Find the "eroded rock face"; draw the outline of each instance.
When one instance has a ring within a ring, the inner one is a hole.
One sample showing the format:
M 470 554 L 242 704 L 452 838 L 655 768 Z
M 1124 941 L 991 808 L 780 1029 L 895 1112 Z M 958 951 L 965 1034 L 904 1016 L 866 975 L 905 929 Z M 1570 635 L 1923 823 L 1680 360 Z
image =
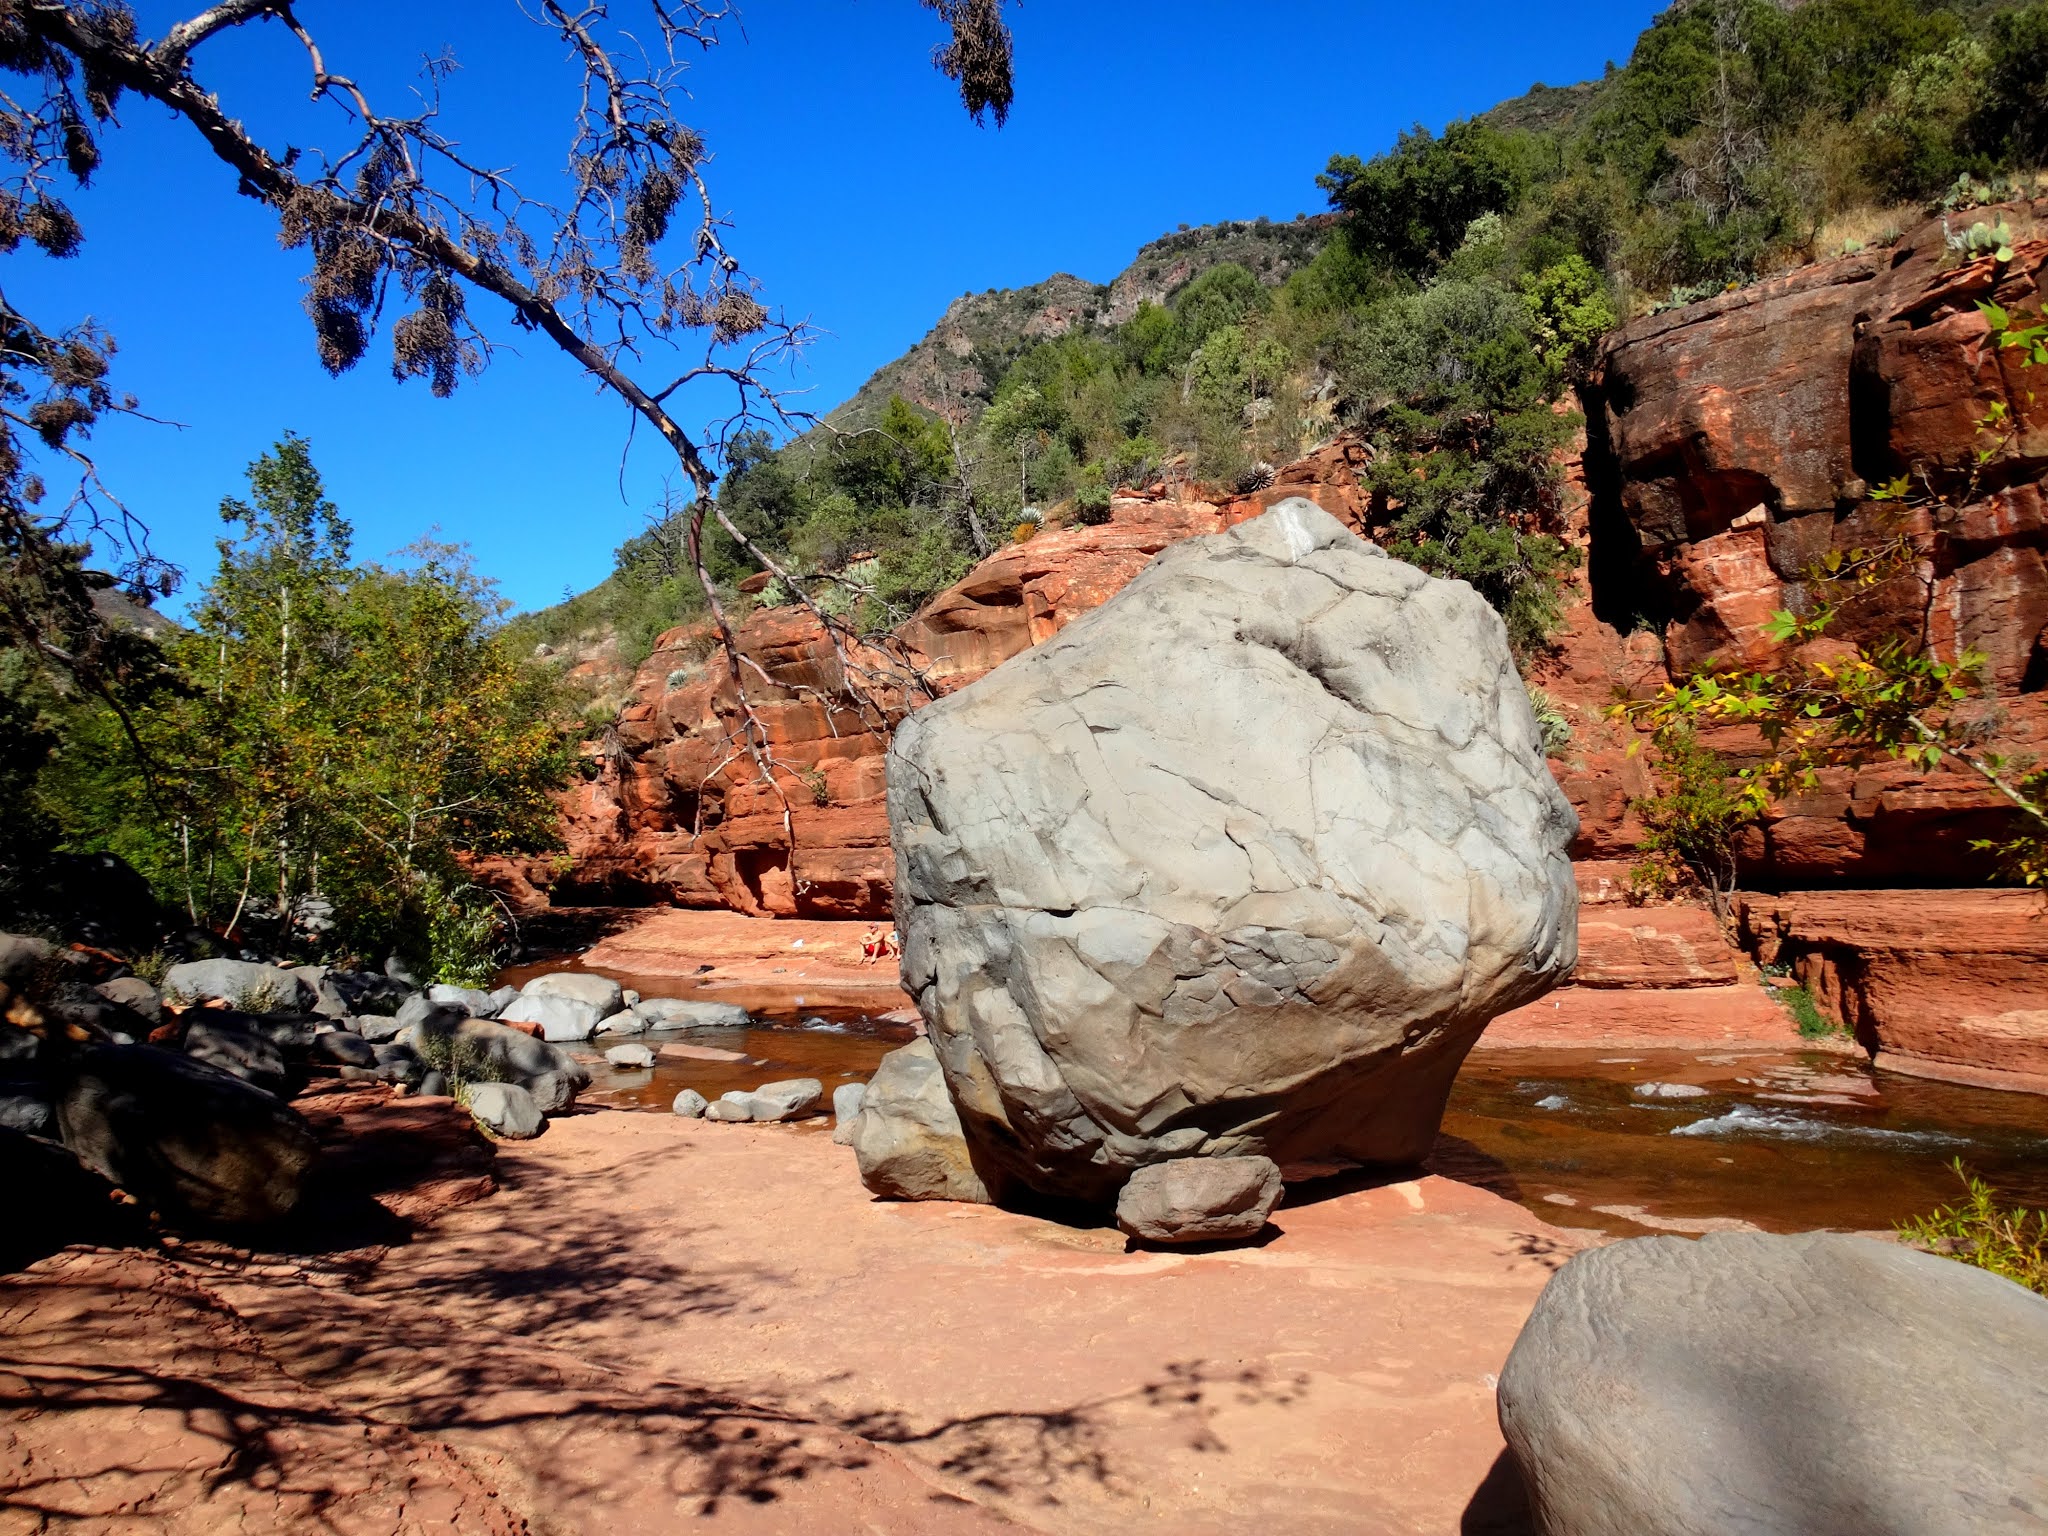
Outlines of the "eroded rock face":
M 1183 1155 L 1346 1156 L 1368 1164 L 1409 1165 L 1428 1153 L 1457 1064 L 1489 1019 L 1555 986 L 1575 961 L 1577 893 L 1565 853 L 1576 819 L 1548 773 L 1499 619 L 1473 591 L 1390 559 L 1308 502 L 1295 499 L 1230 532 L 1172 547 L 1112 602 L 994 674 L 909 718 L 895 733 L 889 779 L 905 986 L 917 997 L 967 1136 L 997 1167 L 1043 1194 L 1107 1202 L 1136 1168 Z
M 1547 1284 L 1499 1380 L 1500 1425 L 1523 1471 L 1544 1536 L 1794 1536 L 1851 1531 L 1878 1536 L 2037 1530 L 2048 1513 L 2048 1302 L 1991 1273 L 1887 1243 L 1829 1233 L 1784 1237 L 1748 1233 L 1622 1241 L 1577 1256 Z

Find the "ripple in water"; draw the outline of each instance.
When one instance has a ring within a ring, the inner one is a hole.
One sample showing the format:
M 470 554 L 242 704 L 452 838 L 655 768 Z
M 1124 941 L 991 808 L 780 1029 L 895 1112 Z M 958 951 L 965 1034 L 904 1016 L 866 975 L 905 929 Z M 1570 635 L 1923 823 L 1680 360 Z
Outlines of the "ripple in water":
M 1900 1145 L 1938 1146 L 1969 1146 L 1969 1139 L 1931 1131 L 1909 1131 L 1843 1124 L 1808 1117 L 1791 1110 L 1739 1104 L 1724 1114 L 1672 1129 L 1670 1136 L 1709 1137 L 1750 1135 L 1767 1136 L 1810 1142 L 1858 1139 Z

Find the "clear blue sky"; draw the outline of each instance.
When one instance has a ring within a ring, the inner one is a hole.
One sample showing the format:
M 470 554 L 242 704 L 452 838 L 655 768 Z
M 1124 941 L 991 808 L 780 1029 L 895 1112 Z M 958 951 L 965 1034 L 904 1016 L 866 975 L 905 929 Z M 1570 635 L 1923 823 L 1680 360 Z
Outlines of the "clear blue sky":
M 1007 129 L 975 129 L 929 60 L 939 23 L 912 0 L 754 0 L 737 32 L 693 69 L 694 122 L 712 150 L 713 196 L 737 221 L 733 247 L 776 303 L 825 330 L 800 373 L 812 409 L 827 410 L 925 333 L 960 292 L 1033 282 L 1060 270 L 1107 282 L 1144 242 L 1178 225 L 1320 210 L 1313 178 L 1332 152 L 1377 153 L 1414 121 L 1436 129 L 1539 82 L 1568 84 L 1622 61 L 1658 7 L 1644 0 L 1588 0 L 1566 6 L 1474 0 L 1460 6 L 1297 0 L 1228 5 L 1205 0 L 1031 0 L 1011 12 L 1017 35 L 1018 102 Z M 88 246 L 65 264 L 25 252 L 7 260 L 7 293 L 45 326 L 94 315 L 118 337 L 117 383 L 181 429 L 111 420 L 92 444 L 110 482 L 153 528 L 158 548 L 200 580 L 211 570 L 221 496 L 241 491 L 243 467 L 288 428 L 304 433 L 366 556 L 379 557 L 429 532 L 464 542 L 520 607 L 540 606 L 603 578 L 615 544 L 640 528 L 666 466 L 644 434 L 620 480 L 626 418 L 548 344 L 524 337 L 449 402 L 391 378 L 383 345 L 339 382 L 318 368 L 300 301 L 305 255 L 278 251 L 272 221 L 167 113 L 129 101 L 92 191 L 76 200 Z M 512 0 L 301 0 L 298 13 L 326 42 L 331 68 L 360 75 L 389 95 L 408 86 L 421 56 L 448 46 L 464 67 L 445 87 L 443 123 L 482 160 L 546 178 L 560 163 L 574 82 Z M 203 47 L 194 71 L 269 143 L 342 141 L 339 125 L 309 133 L 303 60 L 277 26 Z M 190 9 L 138 4 L 153 35 Z M 502 316 L 481 299 L 476 311 L 503 337 Z

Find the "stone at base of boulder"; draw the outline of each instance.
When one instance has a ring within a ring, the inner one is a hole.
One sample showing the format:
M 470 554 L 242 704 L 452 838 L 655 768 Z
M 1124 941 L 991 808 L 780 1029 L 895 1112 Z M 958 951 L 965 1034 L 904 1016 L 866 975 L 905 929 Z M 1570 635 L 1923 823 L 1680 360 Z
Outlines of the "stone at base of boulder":
M 1251 1239 L 1263 1231 L 1282 1194 L 1282 1175 L 1277 1165 L 1265 1157 L 1225 1157 L 1221 1158 L 1188 1158 L 1141 1168 L 1125 1184 L 1116 1205 L 1117 1224 L 1127 1235 L 1150 1244 L 1179 1245 Z
M 748 1095 L 730 1094 L 709 1105 L 702 1118 L 721 1123 L 751 1123 L 754 1117 L 751 1104 L 747 1102 Z
M 990 1191 L 972 1159 L 933 1047 L 922 1038 L 887 1055 L 868 1084 L 861 1111 L 852 1124 L 850 1137 L 864 1186 L 885 1199 L 992 1203 Z
M 866 1092 L 866 1084 L 856 1082 L 839 1085 L 833 1092 L 832 1103 L 835 1122 L 833 1137 L 835 1144 L 851 1146 L 852 1142 L 852 1127 L 860 1112 Z
M 1880 1050 L 1871 1059 L 1873 1068 L 1918 1078 L 1992 1090 L 2048 1095 L 2048 1074 L 1999 1070 L 1994 1068 L 1922 1058 Z
M 684 1089 L 677 1094 L 672 1103 L 672 1112 L 686 1118 L 703 1118 L 709 1107 L 708 1101 L 694 1089 Z

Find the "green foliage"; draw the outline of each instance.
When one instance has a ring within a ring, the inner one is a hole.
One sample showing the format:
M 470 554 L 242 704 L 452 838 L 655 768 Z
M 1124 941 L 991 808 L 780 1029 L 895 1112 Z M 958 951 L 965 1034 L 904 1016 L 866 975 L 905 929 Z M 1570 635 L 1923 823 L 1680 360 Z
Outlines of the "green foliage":
M 1618 316 L 1602 280 L 1589 261 L 1574 252 L 1538 273 L 1526 275 L 1520 287 L 1531 313 L 1531 339 L 1539 355 L 1557 373 L 1576 377 L 1583 369 L 1602 336 L 1618 325 Z
M 233 935 L 252 927 L 281 949 L 332 946 L 373 957 L 394 949 L 476 974 L 475 914 L 456 912 L 465 898 L 459 855 L 546 849 L 557 836 L 551 790 L 566 780 L 570 759 L 545 680 L 516 661 L 496 630 L 503 604 L 457 549 L 422 543 L 399 569 L 351 563 L 347 525 L 325 498 L 304 441 L 290 436 L 251 467 L 251 500 L 223 502 L 223 516 L 240 534 L 221 543 L 221 563 L 183 630 L 164 646 L 179 684 L 129 706 L 126 724 L 105 704 L 82 700 L 65 719 L 63 739 L 38 777 L 37 794 L 72 849 L 120 853 L 148 877 L 165 899 Z M 330 935 L 295 931 L 299 913 L 314 896 L 332 904 L 340 926 Z
M 2048 1213 L 2001 1206 L 1991 1186 L 1969 1174 L 1959 1157 L 1951 1166 L 1966 1190 L 1961 1204 L 1939 1207 L 1931 1214 L 1899 1223 L 1896 1230 L 1901 1241 L 1988 1271 L 2048 1297 Z
M 1637 861 L 1630 871 L 1630 891 L 1638 897 L 1667 897 L 1691 887 L 1705 890 L 1718 915 L 1726 916 L 1726 903 L 1736 884 L 1736 841 L 1742 829 L 1757 819 L 1758 809 L 1723 756 L 1701 745 L 1689 719 L 1677 718 L 1657 731 L 1649 763 L 1657 786 L 1655 794 L 1635 800 L 1633 806 L 1645 826 Z
M 1796 986 L 1784 988 L 1772 988 L 1773 994 L 1791 1015 L 1800 1036 L 1807 1039 L 1821 1039 L 1844 1034 L 1843 1028 L 1823 1012 L 1809 990 L 1805 987 Z
M 2036 3 L 1992 17 L 1981 93 L 1964 132 L 1969 146 L 2000 161 L 2021 166 L 2038 166 L 2048 159 L 2048 4 Z
M 1540 742 L 1547 757 L 1561 757 L 1569 750 L 1573 742 L 1573 730 L 1569 719 L 1561 707 L 1542 689 L 1531 687 L 1526 690 L 1538 726 Z
M 1560 484 L 1556 453 L 1569 439 L 1577 419 L 1550 409 L 1551 376 L 1530 333 L 1530 311 L 1519 298 L 1492 282 L 1445 280 L 1417 293 L 1381 301 L 1369 309 L 1345 351 L 1342 371 L 1376 452 L 1367 483 L 1394 507 L 1392 552 L 1438 574 L 1468 581 L 1502 614 L 1518 655 L 1541 647 L 1557 621 L 1576 554 L 1546 526 L 1555 516 Z
M 1526 179 L 1513 141 L 1480 120 L 1451 123 L 1439 139 L 1419 125 L 1400 136 L 1396 149 L 1367 163 L 1351 155 L 1335 155 L 1317 181 L 1334 207 L 1350 215 L 1350 236 L 1357 248 L 1411 278 L 1423 276 L 1455 250 L 1473 221 L 1486 214 L 1505 212 L 1516 204 Z

